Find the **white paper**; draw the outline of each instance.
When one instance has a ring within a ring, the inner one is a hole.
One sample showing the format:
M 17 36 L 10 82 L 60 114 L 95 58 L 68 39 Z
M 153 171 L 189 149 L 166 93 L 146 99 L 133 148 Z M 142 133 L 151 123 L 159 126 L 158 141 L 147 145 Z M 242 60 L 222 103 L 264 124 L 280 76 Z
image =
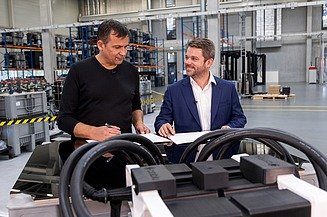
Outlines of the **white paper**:
M 157 135 L 152 133 L 147 133 L 149 134 L 137 134 L 143 136 L 147 138 L 153 142 L 154 143 L 163 143 L 172 142 L 172 141 L 168 139 Z M 99 141 L 93 140 L 85 140 L 89 143 L 93 142 L 97 142 Z
M 175 144 L 179 144 L 190 143 L 194 141 L 201 136 L 210 132 L 211 131 L 202 131 L 200 132 L 196 132 L 182 133 L 178 133 L 174 135 L 169 137 L 169 139 L 175 143 Z
M 165 143 L 170 142 L 172 141 L 164 137 L 162 137 L 152 133 L 147 133 L 149 134 L 138 134 L 145 137 L 150 140 L 154 143 Z
M 62 142 L 63 141 L 68 141 L 72 139 L 68 137 L 57 137 L 50 140 L 53 141 L 58 141 Z
M 183 133 L 178 133 L 168 138 L 162 137 L 152 133 L 144 134 L 137 134 L 147 138 L 153 142 L 154 143 L 163 143 L 172 142 L 178 145 L 179 144 L 190 143 L 194 141 L 201 136 L 207 133 L 212 132 L 210 131 L 203 131 L 199 132 L 195 132 Z M 98 141 L 92 140 L 85 140 L 89 143 L 93 142 L 97 142 Z

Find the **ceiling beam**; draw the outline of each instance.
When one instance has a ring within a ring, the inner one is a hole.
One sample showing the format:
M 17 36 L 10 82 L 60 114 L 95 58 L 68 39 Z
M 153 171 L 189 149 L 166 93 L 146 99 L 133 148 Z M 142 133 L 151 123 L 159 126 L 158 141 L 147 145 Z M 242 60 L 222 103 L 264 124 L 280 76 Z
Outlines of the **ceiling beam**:
M 293 9 L 299 7 L 320 6 L 326 3 L 325 1 L 313 1 L 309 2 L 301 0 L 299 1 L 293 1 L 279 0 L 283 3 L 272 3 L 275 1 L 269 0 L 262 0 L 260 5 L 260 1 L 251 2 L 237 1 L 221 4 L 219 10 L 212 10 L 208 9 L 208 11 L 201 12 L 199 4 L 195 5 L 183 6 L 167 8 L 162 8 L 152 9 L 144 11 L 134 11 L 114 13 L 110 14 L 98 15 L 85 16 L 80 18 L 81 22 L 69 24 L 54 25 L 50 26 L 36 27 L 13 29 L 6 29 L 0 30 L 0 33 L 7 32 L 29 31 L 33 31 L 45 29 L 52 29 L 63 28 L 93 25 L 97 25 L 101 23 L 100 19 L 101 20 L 111 18 L 116 19 L 124 23 L 132 23 L 149 20 L 162 20 L 168 18 L 176 18 L 187 17 L 204 16 L 222 14 L 236 13 L 260 10 L 269 9 L 279 9 L 277 8 L 286 9 L 288 8 Z

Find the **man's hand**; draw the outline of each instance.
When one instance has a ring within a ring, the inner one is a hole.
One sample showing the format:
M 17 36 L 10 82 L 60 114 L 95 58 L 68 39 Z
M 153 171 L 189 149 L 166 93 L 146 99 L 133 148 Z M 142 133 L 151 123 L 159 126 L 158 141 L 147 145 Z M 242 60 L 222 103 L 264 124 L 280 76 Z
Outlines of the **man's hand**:
M 227 125 L 225 125 L 220 128 L 222 129 L 230 129 L 231 127 Z
M 119 127 L 113 127 L 101 126 L 99 127 L 91 127 L 90 135 L 90 139 L 92 139 L 100 142 L 105 140 L 109 138 L 114 136 L 122 134 Z
M 175 131 L 173 127 L 168 123 L 164 124 L 160 127 L 159 132 L 158 132 L 160 136 L 167 137 L 174 135 L 175 135 Z
M 150 129 L 143 123 L 139 123 L 134 126 L 134 127 L 137 134 L 145 134 L 150 133 Z
M 95 140 L 101 142 L 111 137 L 122 134 L 121 133 L 120 128 L 116 126 L 112 125 L 96 127 L 94 126 L 84 124 L 80 122 L 81 123 L 77 123 L 74 129 L 74 136 L 78 138 L 81 138 Z

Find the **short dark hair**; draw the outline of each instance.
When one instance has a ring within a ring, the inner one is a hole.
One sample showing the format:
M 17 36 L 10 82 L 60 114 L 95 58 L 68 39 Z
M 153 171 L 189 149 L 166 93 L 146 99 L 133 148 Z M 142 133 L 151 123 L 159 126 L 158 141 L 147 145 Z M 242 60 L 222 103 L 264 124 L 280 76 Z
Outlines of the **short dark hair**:
M 194 39 L 188 42 L 187 44 L 187 48 L 191 47 L 198 48 L 202 49 L 202 52 L 205 60 L 207 60 L 211 58 L 214 59 L 215 57 L 215 48 L 214 44 L 210 39 L 204 38 L 194 38 Z
M 105 43 L 107 43 L 108 38 L 110 34 L 113 34 L 120 38 L 123 38 L 127 36 L 129 37 L 129 31 L 127 27 L 125 25 L 118 21 L 116 20 L 110 19 L 104 21 L 99 25 L 97 38 L 98 40 L 102 40 Z

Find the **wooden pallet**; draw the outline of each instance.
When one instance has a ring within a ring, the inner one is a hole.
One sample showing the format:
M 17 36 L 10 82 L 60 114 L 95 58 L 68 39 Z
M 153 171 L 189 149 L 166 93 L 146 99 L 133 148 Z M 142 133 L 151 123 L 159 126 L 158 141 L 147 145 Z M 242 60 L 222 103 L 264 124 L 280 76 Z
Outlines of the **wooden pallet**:
M 261 100 L 266 99 L 270 99 L 274 100 L 278 99 L 282 99 L 286 100 L 291 97 L 295 97 L 295 94 L 286 95 L 274 94 L 256 94 L 258 95 L 254 95 L 253 94 L 252 99 L 259 99 Z

